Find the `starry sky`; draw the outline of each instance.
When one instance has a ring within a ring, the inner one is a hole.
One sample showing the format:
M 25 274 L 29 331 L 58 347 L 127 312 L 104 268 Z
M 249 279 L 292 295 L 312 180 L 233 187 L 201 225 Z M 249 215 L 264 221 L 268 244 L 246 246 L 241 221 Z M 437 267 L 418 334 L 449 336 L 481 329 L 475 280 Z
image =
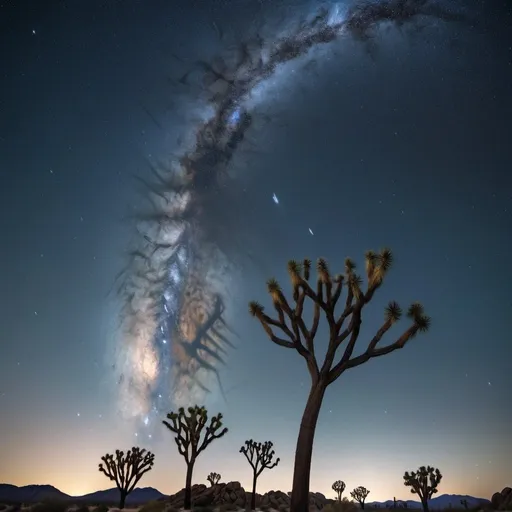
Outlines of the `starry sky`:
M 508 319 L 512 316 L 510 255 L 512 224 L 512 45 L 510 5 L 471 3 L 465 23 L 433 23 L 420 30 L 382 27 L 371 46 L 347 37 L 298 65 L 290 64 L 264 87 L 259 111 L 265 120 L 249 132 L 248 149 L 233 162 L 258 234 L 253 267 L 246 267 L 236 291 L 236 346 L 223 373 L 227 400 L 215 393 L 206 403 L 212 412 L 222 411 L 230 433 L 212 445 L 197 463 L 194 482 L 204 482 L 209 471 L 221 472 L 223 481 L 236 480 L 250 488 L 250 468 L 238 449 L 246 439 L 272 440 L 282 463 L 260 477 L 259 490 L 290 490 L 296 437 L 310 379 L 299 355 L 272 344 L 245 308 L 251 298 L 269 305 L 264 281 L 273 275 L 287 285 L 287 259 L 325 256 L 336 273 L 348 255 L 362 265 L 365 250 L 389 246 L 395 251 L 395 266 L 365 316 L 360 345 L 380 326 L 383 305 L 393 298 L 403 306 L 419 299 L 432 319 L 432 329 L 403 349 L 346 373 L 328 389 L 317 429 L 310 489 L 332 496 L 331 482 L 342 478 L 350 489 L 362 484 L 372 491 L 367 500 L 410 499 L 402 473 L 430 463 L 444 473 L 439 492 L 488 497 L 510 484 L 512 449 L 508 427 L 512 420 L 508 399 L 512 383 L 512 349 Z M 74 496 L 111 486 L 96 468 L 102 454 L 138 444 L 156 452 L 156 466 L 140 483 L 170 494 L 184 485 L 185 467 L 168 432 L 151 438 L 124 419 L 117 408 L 115 365 L 116 299 L 109 292 L 129 244 L 132 212 L 142 200 L 135 176 L 146 176 L 148 158 L 170 158 L 177 140 L 194 122 L 194 90 L 185 109 L 172 84 L 195 58 L 209 59 L 225 50 L 217 35 L 220 26 L 235 43 L 256 25 L 267 34 L 277 33 L 288 20 L 315 12 L 318 2 L 246 0 L 7 1 L 0 0 L 0 128 L 1 216 L 4 232 L 1 255 L 0 434 L 0 481 L 17 485 L 50 484 Z M 392 331 L 397 336 L 407 323 L 404 319 Z

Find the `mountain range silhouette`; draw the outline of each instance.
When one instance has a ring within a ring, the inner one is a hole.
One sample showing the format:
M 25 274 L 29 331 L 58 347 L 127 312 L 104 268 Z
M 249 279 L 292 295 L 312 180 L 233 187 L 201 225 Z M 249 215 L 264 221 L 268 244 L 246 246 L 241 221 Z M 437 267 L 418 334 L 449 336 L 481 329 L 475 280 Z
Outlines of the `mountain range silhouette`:
M 119 492 L 117 488 L 98 491 L 81 496 L 71 496 L 50 485 L 29 485 L 20 487 L 9 484 L 0 484 L 0 502 L 34 503 L 44 501 L 59 500 L 90 504 L 116 504 L 119 499 Z M 433 509 L 462 508 L 460 501 L 466 499 L 469 508 L 486 503 L 490 500 L 466 495 L 443 494 L 429 501 L 429 507 Z M 126 506 L 142 505 L 150 501 L 161 499 L 167 496 L 153 487 L 135 488 L 126 500 Z M 392 508 L 394 503 L 392 499 L 382 502 L 366 502 L 367 507 Z M 421 502 L 412 500 L 397 500 L 398 504 L 407 503 L 407 508 L 417 509 L 421 508 Z

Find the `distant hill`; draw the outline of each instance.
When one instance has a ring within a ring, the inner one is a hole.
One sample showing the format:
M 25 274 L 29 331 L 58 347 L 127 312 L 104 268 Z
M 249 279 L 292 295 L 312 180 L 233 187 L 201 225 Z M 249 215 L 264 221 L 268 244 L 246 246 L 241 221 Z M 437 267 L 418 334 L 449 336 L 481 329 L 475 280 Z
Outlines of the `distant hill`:
M 486 499 L 473 497 L 466 495 L 456 495 L 444 494 L 439 496 L 438 496 L 429 501 L 429 507 L 431 510 L 444 509 L 451 507 L 456 508 L 462 508 L 460 501 L 464 499 L 467 500 L 468 507 L 475 507 L 481 504 L 490 503 L 490 501 Z M 367 502 L 368 507 L 393 508 L 393 500 L 388 500 L 384 502 Z M 422 508 L 421 502 L 412 500 L 402 501 L 404 500 L 397 500 L 397 503 L 407 503 L 407 508 Z
M 0 484 L 0 502 L 38 502 L 48 500 L 69 500 L 70 496 L 62 492 L 53 486 L 47 485 L 29 485 L 21 487 L 8 484 Z
M 165 497 L 166 496 L 157 490 L 151 487 L 147 487 L 145 488 L 137 488 L 129 494 L 126 500 L 126 505 L 138 505 L 142 504 Z M 116 488 L 99 491 L 82 496 L 72 498 L 75 501 L 90 503 L 117 503 L 119 500 L 119 490 Z
M 64 493 L 52 486 L 48 485 L 31 485 L 20 487 L 8 484 L 0 484 L 0 502 L 34 503 L 44 501 L 61 501 L 82 502 L 90 504 L 103 503 L 117 503 L 119 499 L 119 492 L 117 488 L 99 491 L 82 496 L 71 496 Z M 127 498 L 126 505 L 140 505 L 166 496 L 155 489 L 150 487 L 144 488 L 136 488 Z

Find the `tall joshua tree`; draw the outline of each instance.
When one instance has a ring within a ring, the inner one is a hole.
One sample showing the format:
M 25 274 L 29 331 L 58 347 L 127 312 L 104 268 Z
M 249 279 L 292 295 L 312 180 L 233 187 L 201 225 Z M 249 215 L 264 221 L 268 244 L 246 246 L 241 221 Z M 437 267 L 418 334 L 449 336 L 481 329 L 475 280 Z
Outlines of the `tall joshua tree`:
M 419 496 L 424 512 L 429 512 L 428 502 L 438 491 L 438 487 L 442 478 L 442 474 L 438 468 L 434 468 L 430 466 L 420 466 L 416 472 L 413 471 L 410 473 L 406 471 L 404 475 L 404 485 L 412 488 L 410 492 Z
M 360 486 L 356 488 L 350 493 L 352 498 L 360 504 L 362 510 L 363 508 L 364 511 L 365 505 L 365 501 L 370 492 L 369 490 L 362 486 Z
M 99 471 L 105 474 L 111 481 L 115 481 L 116 485 L 120 492 L 120 499 L 119 508 L 124 509 L 126 498 L 133 490 L 144 474 L 152 469 L 154 462 L 154 454 L 138 447 L 134 447 L 130 450 L 128 450 L 126 454 L 122 451 L 116 450 L 115 455 L 111 454 L 107 454 L 100 458 L 104 462 L 99 464 Z
M 175 440 L 179 452 L 185 459 L 187 466 L 184 503 L 184 510 L 190 510 L 192 503 L 191 492 L 193 468 L 199 454 L 204 451 L 209 444 L 214 440 L 224 436 L 228 431 L 227 427 L 222 429 L 222 414 L 212 417 L 209 426 L 207 426 L 208 418 L 208 414 L 205 407 L 196 406 L 187 409 L 179 408 L 178 413 L 172 412 L 166 415 L 169 421 L 163 421 L 163 423 L 170 431 L 176 435 Z M 205 428 L 205 435 L 201 441 L 201 434 Z
M 207 479 L 208 483 L 209 481 L 212 487 L 217 484 L 218 484 L 221 478 L 221 475 L 215 472 L 211 472 L 208 476 Z
M 273 449 L 273 444 L 270 440 L 263 443 L 258 443 L 252 440 L 245 441 L 245 446 L 240 447 L 240 453 L 243 453 L 247 459 L 253 470 L 253 484 L 251 502 L 251 510 L 255 510 L 256 506 L 256 489 L 257 479 L 263 471 L 265 469 L 271 469 L 277 466 L 280 460 L 278 457 L 273 464 L 272 462 L 275 452 Z
M 346 487 L 345 483 L 343 481 L 339 480 L 333 483 L 332 488 L 337 494 L 337 499 L 340 503 L 341 501 L 342 493 L 343 493 Z
M 367 284 L 364 291 L 362 279 L 355 273 L 355 264 L 349 259 L 345 259 L 345 274 L 332 277 L 325 259 L 319 259 L 317 263 L 317 278 L 315 286 L 310 283 L 311 260 L 304 260 L 302 264 L 292 260 L 288 264 L 288 271 L 291 281 L 293 302 L 286 298 L 278 282 L 272 278 L 266 284 L 277 314 L 274 318 L 266 314 L 263 307 L 258 302 L 251 302 L 249 306 L 250 313 L 259 320 L 269 338 L 279 346 L 297 351 L 304 359 L 311 377 L 311 386 L 301 423 L 296 448 L 291 503 L 291 509 L 295 512 L 308 512 L 310 471 L 316 425 L 326 389 L 347 370 L 358 366 L 373 358 L 385 355 L 402 348 L 419 332 L 427 331 L 431 320 L 424 314 L 423 307 L 418 303 L 414 303 L 409 307 L 407 315 L 412 321 L 412 325 L 393 343 L 382 347 L 377 346 L 384 335 L 401 317 L 402 311 L 397 302 L 390 302 L 385 311 L 384 323 L 368 343 L 365 351 L 357 356 L 352 356 L 360 332 L 363 310 L 381 286 L 392 264 L 392 253 L 385 248 L 378 254 L 371 251 L 366 254 L 366 266 Z M 323 363 L 318 361 L 315 350 L 315 339 L 322 315 L 328 323 L 328 347 Z M 305 319 L 306 301 L 312 303 L 313 317 L 309 326 Z M 338 349 L 346 341 L 344 352 L 337 358 Z M 339 304 L 342 292 L 345 292 L 343 308 Z

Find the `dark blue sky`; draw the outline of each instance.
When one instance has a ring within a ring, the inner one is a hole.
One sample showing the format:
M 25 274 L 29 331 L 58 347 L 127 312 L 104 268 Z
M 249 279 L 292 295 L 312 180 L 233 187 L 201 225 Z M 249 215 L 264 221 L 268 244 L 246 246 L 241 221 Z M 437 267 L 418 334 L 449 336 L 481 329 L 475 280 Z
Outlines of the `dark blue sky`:
M 210 448 L 198 463 L 195 480 L 200 483 L 211 470 L 250 486 L 250 469 L 238 450 L 246 439 L 272 440 L 282 464 L 261 478 L 260 489 L 290 489 L 295 441 L 310 379 L 299 355 L 273 345 L 245 309 L 252 298 L 268 305 L 264 281 L 273 275 L 287 285 L 286 262 L 291 258 L 326 256 L 334 272 L 342 271 L 344 258 L 351 255 L 362 267 L 364 251 L 389 245 L 396 255 L 396 264 L 365 317 L 360 345 L 380 326 L 383 306 L 392 298 L 404 306 L 420 299 L 432 319 L 432 329 L 400 351 L 348 372 L 329 388 L 319 421 L 312 472 L 312 489 L 330 495 L 331 482 L 342 478 L 350 489 L 362 484 L 371 490 L 370 499 L 408 498 L 411 494 L 402 484 L 403 472 L 431 463 L 445 474 L 439 492 L 469 494 L 485 497 L 510 484 L 510 407 L 512 355 L 508 325 L 512 314 L 510 257 L 512 224 L 512 49 L 510 8 L 496 2 L 494 7 L 470 6 L 471 22 L 448 24 L 435 21 L 422 31 L 381 27 L 373 50 L 347 36 L 300 62 L 285 65 L 255 94 L 259 119 L 229 171 L 246 191 L 245 234 L 253 238 L 255 266 L 246 267 L 232 290 L 238 345 L 223 372 L 228 402 L 216 395 L 207 402 L 212 411 L 222 410 L 231 433 Z M 156 451 L 156 467 L 142 482 L 169 494 L 184 486 L 184 466 L 167 431 L 151 440 L 118 413 L 115 366 L 116 298 L 107 295 L 129 245 L 130 214 L 142 201 L 134 175 L 146 176 L 146 158 L 171 158 L 178 137 L 186 137 L 201 113 L 197 91 L 178 96 L 168 80 L 188 70 L 173 54 L 190 61 L 228 51 L 217 39 L 213 21 L 236 43 L 257 24 L 269 38 L 280 34 L 286 23 L 315 11 L 315 2 L 291 4 L 250 1 L 146 2 L 131 0 L 120 2 L 0 2 L 0 40 L 1 70 L 0 121 L 1 216 L 4 235 L 1 254 L 0 442 L 5 449 L 0 462 L 0 481 L 17 484 L 50 483 L 73 495 L 110 485 L 96 468 L 102 454 L 139 443 Z M 405 329 L 405 320 L 394 328 L 397 336 Z

